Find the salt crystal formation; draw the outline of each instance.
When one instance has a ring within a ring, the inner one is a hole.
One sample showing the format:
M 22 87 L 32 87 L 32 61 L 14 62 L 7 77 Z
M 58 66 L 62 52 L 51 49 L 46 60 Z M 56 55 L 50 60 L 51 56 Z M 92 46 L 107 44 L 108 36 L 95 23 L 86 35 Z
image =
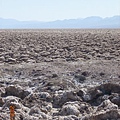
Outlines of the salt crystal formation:
M 67 30 L 0 30 L 0 120 L 10 120 L 10 106 L 14 106 L 15 114 L 15 120 L 120 120 L 120 30 L 108 29 L 100 30 L 72 30 Z

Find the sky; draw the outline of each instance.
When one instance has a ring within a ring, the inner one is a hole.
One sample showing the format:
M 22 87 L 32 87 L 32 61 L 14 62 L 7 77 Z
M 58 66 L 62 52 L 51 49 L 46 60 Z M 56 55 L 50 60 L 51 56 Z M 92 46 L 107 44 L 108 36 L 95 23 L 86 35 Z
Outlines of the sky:
M 23 21 L 33 20 L 40 21 L 51 21 L 68 19 L 72 19 L 83 18 L 91 16 L 99 16 L 104 18 L 107 17 L 111 17 L 116 15 L 120 15 L 120 0 L 0 0 L 0 18 L 9 18 L 18 20 Z

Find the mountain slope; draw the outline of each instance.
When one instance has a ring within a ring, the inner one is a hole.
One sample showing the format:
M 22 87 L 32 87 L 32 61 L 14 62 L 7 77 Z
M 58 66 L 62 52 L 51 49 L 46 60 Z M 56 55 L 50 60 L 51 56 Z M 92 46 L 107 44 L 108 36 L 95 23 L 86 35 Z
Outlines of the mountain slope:
M 120 28 L 120 16 L 115 16 L 107 18 L 103 18 L 95 16 L 90 16 L 92 17 L 88 17 L 83 19 L 76 19 L 60 20 L 50 22 L 46 22 L 32 21 L 19 21 L 12 19 L 6 19 L 0 18 L 0 28 L 5 29 L 14 28 L 12 29 L 17 28 L 15 29 L 19 28 L 23 29 L 21 28 Z

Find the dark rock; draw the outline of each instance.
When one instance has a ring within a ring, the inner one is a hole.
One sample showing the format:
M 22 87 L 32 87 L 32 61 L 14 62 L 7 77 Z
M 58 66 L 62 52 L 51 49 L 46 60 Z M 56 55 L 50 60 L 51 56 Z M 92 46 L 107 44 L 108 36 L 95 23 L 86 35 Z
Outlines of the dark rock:
M 5 102 L 1 96 L 0 98 L 0 107 L 2 107 L 3 106 Z
M 77 95 L 81 97 L 85 94 L 84 93 L 82 90 L 78 90 L 80 91 L 77 91 Z
M 100 76 L 104 76 L 106 74 L 102 72 L 101 71 Z
M 22 89 L 22 87 L 18 86 L 11 85 L 5 88 L 5 93 L 4 93 L 0 96 L 4 97 L 9 96 L 15 96 L 20 98 L 23 99 L 30 94 L 30 92 L 26 90 Z
M 76 75 L 74 76 L 78 83 L 83 83 L 86 79 L 86 77 L 82 75 L 78 74 L 74 74 Z
M 102 91 L 104 93 L 102 94 L 106 94 L 110 95 L 112 93 L 120 93 L 120 85 L 119 84 L 108 83 L 104 84 L 103 84 L 96 88 Z
M 59 76 L 56 74 L 52 74 L 52 78 L 55 78 Z
M 103 84 L 94 88 L 89 88 L 87 93 L 85 94 L 86 93 L 81 93 L 82 95 L 83 100 L 90 103 L 92 105 L 97 105 L 101 104 L 104 100 L 106 100 L 110 99 L 111 101 L 119 106 L 120 104 L 120 98 L 118 94 L 120 93 L 120 88 L 119 88 L 120 86 L 116 84 L 110 83 L 105 83 L 107 84 Z M 113 93 L 118 95 L 116 96 L 117 95 L 112 95 L 114 94 Z
M 86 77 L 87 77 L 89 76 L 89 72 L 87 71 L 85 71 L 80 74 Z
M 39 95 L 40 99 L 47 101 L 51 101 L 52 97 L 51 96 L 48 92 L 40 92 Z
M 116 96 L 112 98 L 111 101 L 115 104 L 119 106 L 120 106 L 120 96 Z

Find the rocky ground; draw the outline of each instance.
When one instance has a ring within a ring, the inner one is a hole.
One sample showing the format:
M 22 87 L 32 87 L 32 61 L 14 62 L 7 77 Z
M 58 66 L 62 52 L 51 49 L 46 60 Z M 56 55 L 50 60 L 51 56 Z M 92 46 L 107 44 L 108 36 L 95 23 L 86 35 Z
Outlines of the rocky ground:
M 0 120 L 10 120 L 10 112 L 9 108 L 11 105 L 15 107 L 15 120 L 120 120 L 120 29 L 97 29 L 89 30 L 85 29 L 81 30 L 76 29 L 68 30 L 54 30 L 0 30 Z

